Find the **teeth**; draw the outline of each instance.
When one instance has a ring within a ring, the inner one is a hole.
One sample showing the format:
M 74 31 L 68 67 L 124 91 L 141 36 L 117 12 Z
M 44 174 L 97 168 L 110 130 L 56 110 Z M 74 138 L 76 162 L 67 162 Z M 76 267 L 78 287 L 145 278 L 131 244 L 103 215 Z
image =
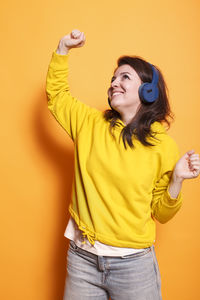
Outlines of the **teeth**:
M 122 94 L 122 92 L 115 92 L 111 95 L 114 96 L 120 94 Z

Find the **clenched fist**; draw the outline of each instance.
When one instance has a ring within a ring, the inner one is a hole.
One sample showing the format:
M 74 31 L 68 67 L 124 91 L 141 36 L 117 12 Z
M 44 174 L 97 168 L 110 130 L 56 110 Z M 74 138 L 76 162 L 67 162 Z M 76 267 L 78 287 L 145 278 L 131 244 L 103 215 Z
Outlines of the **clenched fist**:
M 62 38 L 61 39 L 57 48 L 56 53 L 65 55 L 65 53 L 66 55 L 71 48 L 76 48 L 81 47 L 84 45 L 85 41 L 85 37 L 84 33 L 79 31 L 79 30 L 76 29 L 71 32 L 71 33 L 67 35 Z
M 182 156 L 176 164 L 176 165 L 173 172 L 173 177 L 182 181 L 185 179 L 189 179 L 198 177 L 200 173 L 200 163 L 199 154 L 194 151 L 195 150 L 190 150 Z

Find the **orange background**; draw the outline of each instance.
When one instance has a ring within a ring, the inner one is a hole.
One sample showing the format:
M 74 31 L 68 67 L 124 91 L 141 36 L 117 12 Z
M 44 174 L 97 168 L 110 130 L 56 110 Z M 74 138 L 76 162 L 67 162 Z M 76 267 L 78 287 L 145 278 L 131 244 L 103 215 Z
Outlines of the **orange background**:
M 176 117 L 169 132 L 179 145 L 181 154 L 191 149 L 200 152 L 199 126 L 200 96 L 199 82 L 200 76 L 200 5 L 198 0 L 138 1 L 133 0 L 121 1 L 114 0 L 108 1 L 66 1 L 62 0 L 52 1 L 4 1 L 1 5 L 1 108 L 0 112 L 1 140 L 0 154 L 1 160 L 1 233 L 0 262 L 1 276 L 0 298 L 4 300 L 62 300 L 66 270 L 67 239 L 63 237 L 68 217 L 67 209 L 70 197 L 73 169 L 73 144 L 62 128 L 58 124 L 47 109 L 45 90 L 46 73 L 51 56 L 61 37 L 67 34 L 73 29 L 78 28 L 86 34 L 87 42 L 83 48 L 72 50 L 70 57 L 70 84 L 72 93 L 82 101 L 102 110 L 107 109 L 107 97 L 106 92 L 118 57 L 124 54 L 141 56 L 159 67 L 163 72 L 169 88 L 171 105 Z M 157 224 L 156 251 L 161 273 L 163 300 L 179 299 L 183 300 L 196 299 L 199 295 L 200 244 L 199 233 L 200 222 L 199 213 L 200 208 L 199 199 L 200 188 L 198 179 L 184 181 L 183 189 L 184 202 L 180 212 L 166 225 Z

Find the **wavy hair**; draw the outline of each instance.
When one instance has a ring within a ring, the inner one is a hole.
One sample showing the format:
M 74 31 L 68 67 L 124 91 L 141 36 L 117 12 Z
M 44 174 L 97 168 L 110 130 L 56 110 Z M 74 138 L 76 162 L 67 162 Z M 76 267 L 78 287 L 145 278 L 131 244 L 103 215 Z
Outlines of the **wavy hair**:
M 159 96 L 157 100 L 152 103 L 143 103 L 142 101 L 140 107 L 131 122 L 124 127 L 121 132 L 121 137 L 122 137 L 125 149 L 127 148 L 127 144 L 132 148 L 134 148 L 133 140 L 132 138 L 133 136 L 140 141 L 143 145 L 148 146 L 154 146 L 146 139 L 149 137 L 155 138 L 154 134 L 151 129 L 151 124 L 156 121 L 167 124 L 168 128 L 170 127 L 170 119 L 173 120 L 173 114 L 170 108 L 168 96 L 168 89 L 163 76 L 161 72 L 158 67 L 154 66 L 158 72 L 159 78 L 158 82 Z M 152 69 L 149 63 L 142 58 L 138 56 L 123 56 L 118 59 L 117 63 L 117 67 L 127 64 L 131 66 L 136 72 L 143 83 L 152 81 L 153 73 Z M 104 116 L 105 120 L 110 122 L 110 131 L 113 136 L 113 130 L 115 126 L 117 126 L 118 121 L 121 117 L 120 113 L 113 109 L 104 110 Z

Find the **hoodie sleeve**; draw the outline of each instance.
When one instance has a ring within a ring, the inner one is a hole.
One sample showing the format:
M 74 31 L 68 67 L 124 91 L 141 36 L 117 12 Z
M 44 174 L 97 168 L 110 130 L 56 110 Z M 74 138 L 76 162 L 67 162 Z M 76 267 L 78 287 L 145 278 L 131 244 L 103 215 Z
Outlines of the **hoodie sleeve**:
M 158 181 L 157 181 L 153 190 L 151 207 L 152 215 L 157 220 L 161 223 L 165 223 L 168 221 L 178 212 L 182 205 L 182 196 L 180 192 L 177 198 L 171 198 L 169 191 L 169 185 L 173 172 L 175 166 L 180 157 L 179 151 L 177 146 L 173 139 L 168 136 L 166 144 L 165 142 L 165 147 L 161 150 L 162 154 L 162 159 L 161 176 Z
M 69 54 L 63 55 L 57 54 L 55 49 L 52 55 L 51 61 L 50 62 L 46 79 L 46 90 L 48 101 L 48 107 L 51 112 L 59 123 L 66 131 L 72 139 L 74 141 L 79 133 L 83 125 L 83 123 L 88 121 L 89 116 L 98 114 L 101 112 L 79 101 L 70 94 L 68 82 L 68 62 Z

